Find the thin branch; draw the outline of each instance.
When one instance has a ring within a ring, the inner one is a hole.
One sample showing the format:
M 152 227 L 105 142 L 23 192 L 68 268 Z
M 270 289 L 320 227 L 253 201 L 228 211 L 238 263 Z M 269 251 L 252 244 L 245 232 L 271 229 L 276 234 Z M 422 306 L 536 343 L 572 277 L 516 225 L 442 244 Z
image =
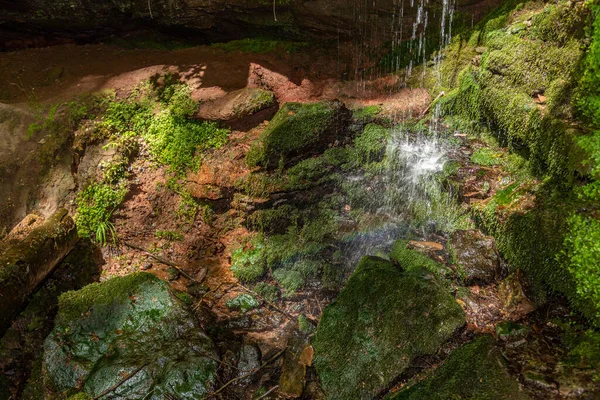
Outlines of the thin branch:
M 134 376 L 139 372 L 145 367 L 149 364 L 145 363 L 129 374 L 122 380 L 97 396 L 93 398 L 93 400 L 97 400 L 105 396 L 114 391 Z
M 276 0 L 273 0 L 273 9 L 274 21 L 276 22 L 278 21 L 276 13 Z
M 285 349 L 279 352 L 272 357 L 257 368 L 254 369 L 245 374 L 231 380 L 226 383 L 217 390 L 207 395 L 205 398 L 209 398 L 210 397 L 215 396 L 224 390 L 232 384 L 236 382 L 244 379 L 258 372 L 271 363 L 281 356 L 285 351 Z
M 254 400 L 260 400 L 264 398 L 270 394 L 271 393 L 278 388 L 279 388 L 279 385 L 276 385 L 268 391 L 256 399 Z
M 196 283 L 201 284 L 201 281 L 199 281 L 194 278 L 189 274 L 183 270 L 176 264 L 162 257 L 156 255 L 152 253 L 146 249 L 142 247 L 129 242 L 124 242 L 125 246 L 138 250 L 142 252 L 155 259 L 161 263 L 169 266 L 175 269 L 188 279 Z
M 423 118 L 430 110 L 433 104 L 442 97 L 445 96 L 445 92 L 442 91 L 421 114 L 420 118 Z
M 151 19 L 153 19 L 153 16 L 151 6 L 151 0 L 148 0 L 148 7 Z

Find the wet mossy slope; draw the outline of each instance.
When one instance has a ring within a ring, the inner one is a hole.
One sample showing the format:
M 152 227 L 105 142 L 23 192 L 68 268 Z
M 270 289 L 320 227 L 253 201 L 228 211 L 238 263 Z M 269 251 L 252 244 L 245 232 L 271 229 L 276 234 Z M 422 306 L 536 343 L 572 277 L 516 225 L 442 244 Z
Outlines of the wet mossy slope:
M 496 238 L 499 248 L 512 268 L 521 268 L 526 274 L 538 302 L 544 301 L 548 292 L 558 293 L 567 297 L 576 310 L 596 324 L 600 324 L 600 247 L 596 244 L 600 229 L 597 186 L 599 153 L 598 139 L 598 90 L 600 79 L 598 74 L 600 31 L 598 20 L 598 2 L 537 2 L 509 1 L 468 33 L 457 36 L 444 51 L 438 80 L 432 73 L 427 81 L 428 89 L 435 95 L 443 90 L 447 93 L 438 103 L 447 120 L 463 130 L 476 134 L 493 134 L 501 145 L 524 160 L 522 171 L 510 171 L 503 188 L 492 199 L 473 208 L 474 214 L 480 225 Z

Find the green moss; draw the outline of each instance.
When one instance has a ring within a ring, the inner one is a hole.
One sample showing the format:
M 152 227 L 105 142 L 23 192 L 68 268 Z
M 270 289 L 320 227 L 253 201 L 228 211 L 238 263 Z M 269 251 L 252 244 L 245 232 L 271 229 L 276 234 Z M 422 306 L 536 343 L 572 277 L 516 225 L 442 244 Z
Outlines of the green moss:
M 404 273 L 385 260 L 366 256 L 359 264 L 356 270 L 334 303 L 325 309 L 314 340 L 315 356 L 314 362 L 328 399 L 344 400 L 371 399 L 384 387 L 405 370 L 415 356 L 435 353 L 439 345 L 451 336 L 455 329 L 464 323 L 464 313 L 451 295 L 433 279 L 427 279 L 428 271 L 414 270 Z
M 232 255 L 232 263 L 231 270 L 236 278 L 242 282 L 251 282 L 256 280 L 262 276 L 266 271 L 265 261 L 263 252 L 264 244 L 259 240 L 255 240 L 253 243 L 253 248 L 246 250 L 244 248 L 240 248 L 234 251 Z
M 92 400 L 92 398 L 88 395 L 85 393 L 82 392 L 75 395 L 69 397 L 67 400 Z
M 155 230 L 155 237 L 159 239 L 165 239 L 169 241 L 181 241 L 183 240 L 183 236 L 181 233 L 170 231 L 157 230 L 156 232 Z
M 485 166 L 491 166 L 500 165 L 502 162 L 500 158 L 504 155 L 502 153 L 486 147 L 476 150 L 471 157 L 471 162 L 478 165 Z
M 404 271 L 416 271 L 424 269 L 434 274 L 435 276 L 440 277 L 446 275 L 450 272 L 448 268 L 437 262 L 436 262 L 429 257 L 417 251 L 409 249 L 407 247 L 408 240 L 397 240 L 393 246 L 390 255 L 390 259 L 401 267 Z
M 251 167 L 260 166 L 270 168 L 276 168 L 281 163 L 288 164 L 293 157 L 304 155 L 312 148 L 318 147 L 327 148 L 327 141 L 340 134 L 341 113 L 346 109 L 339 102 L 324 102 L 308 104 L 296 103 L 287 103 L 282 107 L 271 121 L 259 139 L 253 144 L 246 157 L 247 164 Z
M 226 304 L 229 309 L 239 310 L 244 313 L 250 310 L 259 306 L 260 304 L 258 300 L 253 296 L 249 294 L 241 294 L 230 300 Z
M 312 334 L 315 330 L 315 326 L 308 320 L 304 314 L 300 314 L 298 317 L 298 326 L 301 332 L 305 333 L 306 334 Z
M 210 393 L 214 384 L 217 354 L 212 342 L 197 325 L 192 315 L 170 289 L 168 284 L 148 273 L 136 273 L 128 276 L 113 278 L 102 283 L 95 283 L 77 291 L 64 293 L 59 299 L 59 309 L 54 329 L 44 343 L 44 379 L 49 388 L 58 393 L 58 397 L 72 395 L 82 391 L 94 397 L 121 381 L 124 374 L 138 373 L 118 388 L 130 398 L 142 398 L 152 390 L 160 396 L 186 398 Z
M 355 138 L 354 143 L 357 155 L 359 159 L 359 163 L 367 163 L 381 158 L 385 150 L 389 133 L 388 129 L 376 124 L 368 124 L 364 129 L 361 135 Z
M 382 111 L 381 107 L 377 105 L 371 105 L 373 106 L 368 106 L 354 110 L 352 114 L 353 119 L 360 121 L 365 121 L 363 122 L 371 121 L 377 117 Z
M 229 52 L 240 52 L 261 54 L 266 53 L 287 53 L 289 54 L 298 52 L 306 48 L 309 44 L 305 42 L 296 42 L 265 37 L 258 37 L 254 38 L 249 38 L 222 43 L 216 43 L 211 45 L 212 47 Z
M 279 294 L 279 289 L 274 285 L 264 282 L 258 282 L 254 287 L 254 291 L 261 296 L 267 300 L 272 302 L 276 300 Z
M 131 294 L 141 285 L 159 282 L 158 278 L 151 274 L 145 273 L 135 273 L 124 277 L 111 279 L 102 283 L 94 283 L 78 291 L 70 291 L 63 294 L 59 297 L 59 314 L 57 315 L 56 324 L 65 326 L 78 319 L 90 311 L 90 306 L 96 307 L 110 305 L 115 302 L 122 301 L 128 301 Z
M 495 345 L 493 337 L 489 336 L 483 336 L 451 353 L 447 360 L 426 380 L 386 398 L 390 400 L 397 400 L 440 399 L 504 399 L 508 400 L 529 399 L 527 395 L 520 390 L 518 381 L 508 374 L 501 351 Z

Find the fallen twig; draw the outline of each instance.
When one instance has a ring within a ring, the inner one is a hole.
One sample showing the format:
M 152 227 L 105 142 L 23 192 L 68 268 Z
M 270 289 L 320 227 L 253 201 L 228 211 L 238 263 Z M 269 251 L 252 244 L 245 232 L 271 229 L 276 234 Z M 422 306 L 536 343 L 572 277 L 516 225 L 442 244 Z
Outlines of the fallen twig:
M 190 280 L 199 284 L 201 284 L 201 281 L 199 281 L 194 278 L 189 274 L 183 270 L 176 264 L 171 261 L 164 258 L 156 255 L 152 253 L 146 249 L 140 246 L 133 244 L 129 242 L 124 242 L 125 246 L 141 251 L 151 257 L 155 259 L 161 263 L 169 266 L 175 269 L 184 276 Z
M 442 91 L 431 103 L 423 112 L 420 117 L 421 118 L 423 118 L 430 110 L 433 104 L 435 104 L 435 102 L 445 95 L 445 92 Z
M 254 400 L 260 400 L 264 398 L 270 394 L 271 393 L 278 388 L 279 388 L 279 385 L 277 385 L 275 386 L 259 397 Z
M 93 398 L 93 400 L 97 400 L 107 395 L 115 390 L 126 382 L 148 365 L 147 363 L 142 365 L 135 370 L 131 373 L 127 375 L 124 379 L 119 382 L 103 392 L 97 396 Z
M 232 384 L 238 381 L 246 378 L 258 372 L 278 358 L 285 352 L 285 349 L 279 352 L 272 357 L 257 368 L 254 369 L 245 374 L 231 380 L 226 383 L 217 390 L 207 395 L 205 398 L 209 398 L 218 394 L 224 390 Z

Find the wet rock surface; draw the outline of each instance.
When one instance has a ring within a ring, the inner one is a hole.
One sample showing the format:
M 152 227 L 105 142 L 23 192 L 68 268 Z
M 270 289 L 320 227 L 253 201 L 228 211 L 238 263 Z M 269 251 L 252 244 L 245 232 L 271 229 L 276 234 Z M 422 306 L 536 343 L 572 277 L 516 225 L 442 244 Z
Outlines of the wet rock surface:
M 277 105 L 277 100 L 272 92 L 257 88 L 246 88 L 228 93 L 224 96 L 211 101 L 205 102 L 200 105 L 197 115 L 201 119 L 225 121 L 229 121 L 243 118 L 254 114 L 258 112 Z
M 500 257 L 493 237 L 485 236 L 482 232 L 475 230 L 457 230 L 451 234 L 448 244 L 450 253 L 459 270 L 459 272 L 467 283 L 490 283 L 499 277 L 502 272 L 502 266 Z
M 147 273 L 138 273 L 87 286 L 79 291 L 66 293 L 59 298 L 59 311 L 55 321 L 55 328 L 46 340 L 44 347 L 44 381 L 48 390 L 57 394 L 71 394 L 82 391 L 93 397 L 108 392 L 113 398 L 126 399 L 137 399 L 142 398 L 157 399 L 170 395 L 182 398 L 196 398 L 209 393 L 213 388 L 218 357 L 213 343 L 197 325 L 193 317 L 171 291 L 166 283 Z M 123 380 L 119 388 L 110 389 Z

